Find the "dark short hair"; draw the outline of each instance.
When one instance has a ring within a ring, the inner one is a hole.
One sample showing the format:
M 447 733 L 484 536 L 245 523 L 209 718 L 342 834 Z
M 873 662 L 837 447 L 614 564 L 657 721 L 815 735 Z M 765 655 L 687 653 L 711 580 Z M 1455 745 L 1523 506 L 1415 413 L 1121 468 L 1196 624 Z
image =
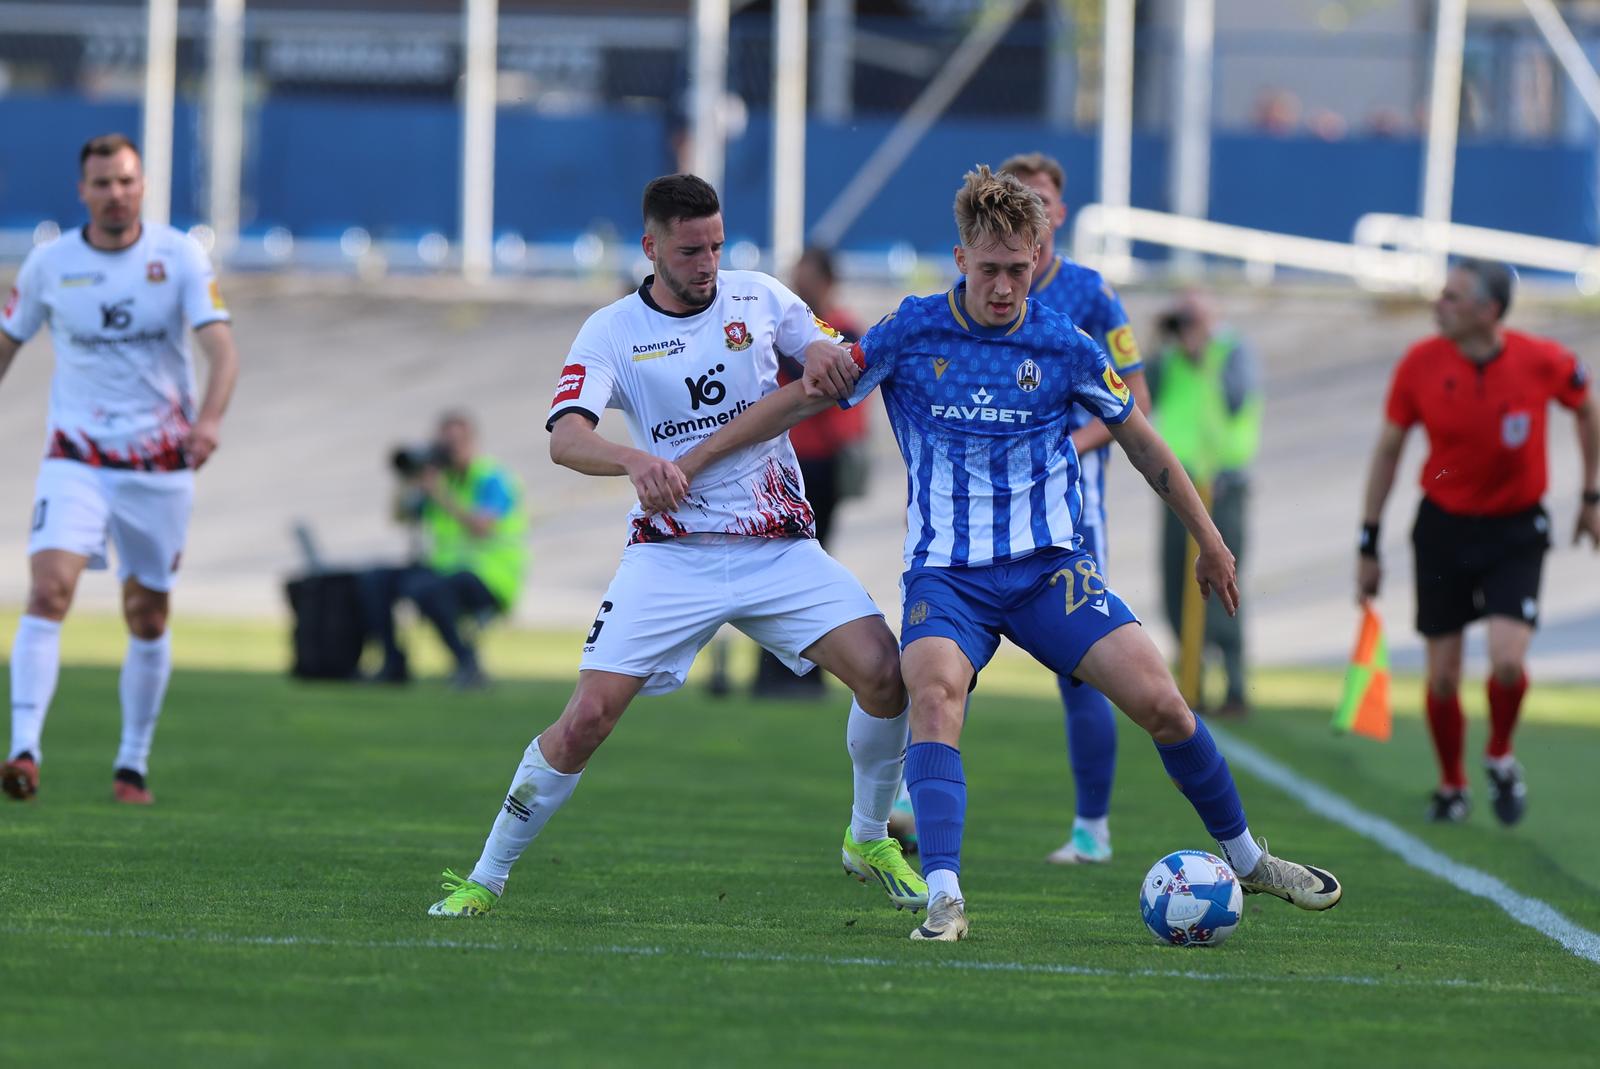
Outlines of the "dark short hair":
M 438 425 L 441 429 L 448 425 L 460 425 L 472 432 L 476 432 L 476 422 L 472 415 L 464 408 L 450 408 L 441 412 L 438 418 Z
M 645 186 L 642 205 L 644 223 L 647 228 L 655 223 L 668 228 L 677 221 L 706 218 L 720 212 L 720 203 L 716 191 L 704 180 L 692 174 L 676 174 L 656 178 Z
M 808 246 L 800 255 L 798 262 L 808 264 L 831 286 L 836 280 L 836 273 L 833 254 L 830 250 L 819 246 Z
M 136 157 L 140 155 L 137 145 L 124 134 L 114 132 L 89 139 L 80 150 L 80 174 L 82 174 L 87 161 L 91 156 L 110 157 L 125 149 L 132 151 Z
M 1474 258 L 1460 258 L 1453 266 L 1474 276 L 1483 296 L 1499 305 L 1499 318 L 1504 318 L 1510 307 L 1516 282 L 1516 272 L 1508 265 L 1499 261 Z
M 1002 163 L 998 173 L 1014 175 L 1024 179 L 1037 175 L 1043 175 L 1049 179 L 1056 188 L 1058 195 L 1064 194 L 1066 178 L 1062 165 L 1056 159 L 1039 152 L 1014 155 Z

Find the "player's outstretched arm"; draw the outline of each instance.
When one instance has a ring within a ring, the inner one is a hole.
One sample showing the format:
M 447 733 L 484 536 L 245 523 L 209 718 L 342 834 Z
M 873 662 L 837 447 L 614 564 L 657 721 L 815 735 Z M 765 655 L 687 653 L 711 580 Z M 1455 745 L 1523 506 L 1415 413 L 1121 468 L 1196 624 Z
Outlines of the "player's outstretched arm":
M 1378 553 L 1378 535 L 1383 509 L 1393 485 L 1407 430 L 1387 419 L 1383 425 L 1370 462 L 1362 513 L 1362 532 L 1357 565 L 1357 603 L 1377 596 L 1381 585 L 1382 571 Z
M 745 447 L 774 438 L 807 418 L 832 406 L 835 402 L 827 397 L 810 397 L 806 381 L 795 381 L 765 396 L 679 460 L 679 467 L 691 481 L 715 462 Z
M 1179 518 L 1200 549 L 1194 571 L 1203 596 L 1208 598 L 1214 588 L 1225 610 L 1232 616 L 1236 613 L 1239 600 L 1234 558 L 1205 508 L 1191 480 L 1167 444 L 1154 429 L 1142 412 L 1135 407 L 1124 421 L 1109 428 L 1112 436 L 1121 447 L 1131 463 Z
M 1586 535 L 1596 550 L 1600 550 L 1600 503 L 1592 503 L 1592 496 L 1600 486 L 1600 398 L 1592 384 L 1585 401 L 1574 413 L 1579 443 L 1582 469 L 1581 502 L 1573 539 L 1576 546 Z
M 1072 433 L 1072 441 L 1077 452 L 1082 455 L 1099 448 L 1111 442 L 1113 437 L 1109 427 L 1101 420 L 1096 419 Z M 1153 405 L 1150 392 L 1143 370 L 1126 372 L 1120 376 L 1131 392 L 1138 409 L 1148 417 Z
M 671 511 L 680 505 L 687 493 L 688 480 L 675 462 L 609 440 L 598 434 L 593 423 L 584 414 L 574 411 L 563 414 L 551 427 L 550 456 L 553 462 L 583 474 L 598 476 L 627 476 L 633 484 L 642 506 L 649 511 Z
M 224 320 L 207 324 L 198 329 L 195 336 L 208 364 L 207 384 L 198 416 L 185 442 L 185 449 L 192 465 L 197 469 L 207 461 L 219 444 L 221 421 L 233 394 L 239 372 L 239 359 L 230 324 Z

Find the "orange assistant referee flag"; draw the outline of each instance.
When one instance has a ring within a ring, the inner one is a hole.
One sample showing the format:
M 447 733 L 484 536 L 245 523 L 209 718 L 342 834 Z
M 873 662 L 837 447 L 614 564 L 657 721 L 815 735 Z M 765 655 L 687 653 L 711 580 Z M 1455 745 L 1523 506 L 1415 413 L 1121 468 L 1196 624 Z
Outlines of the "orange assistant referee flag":
M 1352 732 L 1385 742 L 1391 737 L 1392 715 L 1389 691 L 1389 664 L 1387 646 L 1383 633 L 1381 618 L 1370 602 L 1364 602 L 1359 632 L 1345 682 L 1343 698 L 1331 724 L 1337 733 Z

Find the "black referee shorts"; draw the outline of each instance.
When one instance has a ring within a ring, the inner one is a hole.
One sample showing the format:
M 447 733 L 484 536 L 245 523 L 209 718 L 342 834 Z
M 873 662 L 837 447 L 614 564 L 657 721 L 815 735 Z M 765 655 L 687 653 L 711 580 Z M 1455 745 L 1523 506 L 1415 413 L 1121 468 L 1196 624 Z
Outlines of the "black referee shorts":
M 1537 627 L 1539 591 L 1544 557 L 1550 546 L 1549 518 L 1541 504 L 1511 515 L 1484 517 L 1452 514 L 1424 497 L 1413 530 L 1418 632 L 1429 637 L 1457 633 L 1471 622 L 1489 615 L 1507 616 Z

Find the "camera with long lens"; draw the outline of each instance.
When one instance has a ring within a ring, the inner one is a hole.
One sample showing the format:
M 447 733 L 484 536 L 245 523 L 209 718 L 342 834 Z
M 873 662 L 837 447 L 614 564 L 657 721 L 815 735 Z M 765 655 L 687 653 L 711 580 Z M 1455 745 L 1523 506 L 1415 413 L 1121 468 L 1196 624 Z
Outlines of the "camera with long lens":
M 1175 310 L 1162 314 L 1158 320 L 1158 328 L 1163 335 L 1170 337 L 1178 337 L 1195 321 L 1192 313 L 1182 310 Z
M 446 466 L 449 458 L 447 450 L 443 444 L 438 442 L 404 444 L 395 448 L 391 453 L 390 462 L 394 472 L 403 478 L 412 478 L 430 468 L 438 468 Z

